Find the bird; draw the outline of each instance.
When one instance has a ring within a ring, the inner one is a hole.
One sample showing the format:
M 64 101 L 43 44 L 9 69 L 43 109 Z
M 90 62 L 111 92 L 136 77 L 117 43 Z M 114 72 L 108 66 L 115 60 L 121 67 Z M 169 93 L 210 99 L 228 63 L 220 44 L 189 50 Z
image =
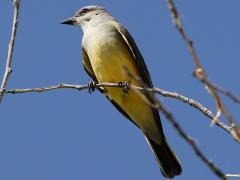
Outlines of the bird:
M 149 72 L 142 56 L 133 38 L 125 27 L 113 17 L 109 11 L 104 7 L 93 5 L 89 5 L 77 10 L 73 16 L 62 21 L 61 24 L 74 25 L 79 27 L 83 30 L 82 45 L 82 59 L 84 68 L 88 75 L 92 78 L 93 82 L 98 83 L 108 82 L 113 83 L 127 82 L 138 87 L 143 85 L 148 88 L 152 88 L 153 84 Z M 141 93 L 131 90 L 124 92 L 121 88 L 107 87 L 98 88 L 117 109 L 128 119 L 141 130 L 151 149 L 155 158 L 159 164 L 162 175 L 167 178 L 173 178 L 177 175 L 180 175 L 182 171 L 182 166 L 178 158 L 171 149 L 164 134 L 162 127 L 158 110 L 151 105 L 153 95 L 149 95 L 149 93 Z M 142 94 L 144 94 L 145 100 L 142 95 Z

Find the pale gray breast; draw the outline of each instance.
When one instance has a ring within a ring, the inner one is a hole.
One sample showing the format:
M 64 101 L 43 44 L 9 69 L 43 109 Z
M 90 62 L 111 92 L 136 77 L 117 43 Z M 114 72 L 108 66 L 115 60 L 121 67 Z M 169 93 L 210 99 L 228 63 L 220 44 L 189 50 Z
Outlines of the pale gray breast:
M 117 46 L 118 45 L 119 35 L 117 31 L 114 26 L 111 25 L 111 22 L 105 22 L 107 23 L 102 23 L 96 26 L 90 26 L 85 30 L 84 35 L 82 40 L 82 44 L 84 48 L 87 52 L 90 57 L 94 52 L 95 50 L 101 47 L 102 51 L 111 51 L 111 48 L 113 48 Z

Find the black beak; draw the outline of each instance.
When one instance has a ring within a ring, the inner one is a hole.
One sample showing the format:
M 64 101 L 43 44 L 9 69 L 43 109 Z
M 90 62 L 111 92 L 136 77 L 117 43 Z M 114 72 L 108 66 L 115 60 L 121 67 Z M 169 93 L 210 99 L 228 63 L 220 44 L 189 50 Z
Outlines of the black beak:
M 61 24 L 74 25 L 76 22 L 75 18 L 73 17 L 66 19 L 65 20 L 61 22 Z

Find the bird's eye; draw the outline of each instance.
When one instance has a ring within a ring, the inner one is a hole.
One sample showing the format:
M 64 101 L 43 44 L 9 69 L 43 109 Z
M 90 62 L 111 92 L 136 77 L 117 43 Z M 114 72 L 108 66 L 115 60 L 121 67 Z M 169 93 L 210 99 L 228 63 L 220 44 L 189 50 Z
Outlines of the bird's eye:
M 85 8 L 84 7 L 81 11 L 82 14 L 89 12 L 87 11 L 89 10 Z

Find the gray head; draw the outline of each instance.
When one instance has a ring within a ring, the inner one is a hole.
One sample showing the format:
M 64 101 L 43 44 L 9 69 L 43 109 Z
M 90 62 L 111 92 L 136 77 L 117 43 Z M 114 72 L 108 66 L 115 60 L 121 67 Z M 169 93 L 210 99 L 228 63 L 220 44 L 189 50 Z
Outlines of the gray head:
M 65 20 L 61 22 L 62 24 L 75 25 L 80 26 L 83 30 L 84 28 L 84 26 L 90 22 L 94 21 L 94 20 L 98 19 L 98 24 L 100 19 L 102 21 L 109 19 L 113 19 L 113 18 L 104 7 L 97 6 L 93 6 L 93 5 L 91 6 L 86 6 L 77 11 L 72 17 Z M 102 18 L 99 18 L 100 17 Z

